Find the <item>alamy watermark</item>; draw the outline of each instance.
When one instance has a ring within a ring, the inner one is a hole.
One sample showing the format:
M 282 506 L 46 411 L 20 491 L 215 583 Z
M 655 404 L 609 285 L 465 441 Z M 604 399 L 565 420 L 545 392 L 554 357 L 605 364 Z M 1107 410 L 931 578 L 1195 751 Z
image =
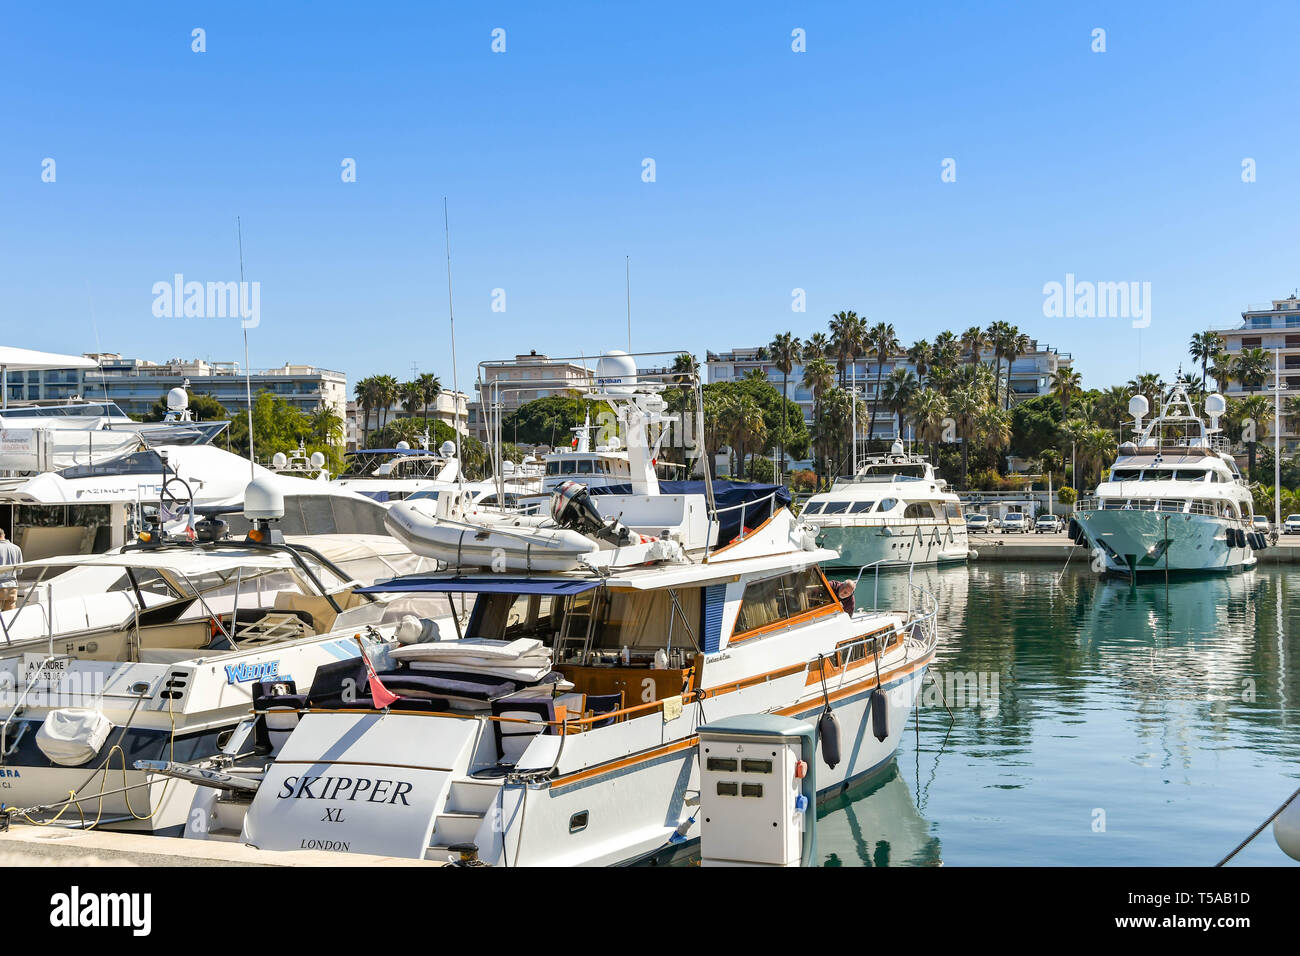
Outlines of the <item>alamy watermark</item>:
M 157 318 L 240 318 L 243 329 L 256 328 L 260 323 L 260 283 L 243 281 L 211 282 L 186 281 L 182 273 L 176 273 L 171 282 L 159 281 L 152 285 L 153 302 L 152 314 Z
M 1043 315 L 1049 318 L 1131 318 L 1133 328 L 1147 328 L 1151 321 L 1151 283 L 1134 281 L 1106 282 L 1078 281 L 1073 273 L 1066 273 L 1065 282 L 1048 281 L 1041 290 L 1044 296 Z

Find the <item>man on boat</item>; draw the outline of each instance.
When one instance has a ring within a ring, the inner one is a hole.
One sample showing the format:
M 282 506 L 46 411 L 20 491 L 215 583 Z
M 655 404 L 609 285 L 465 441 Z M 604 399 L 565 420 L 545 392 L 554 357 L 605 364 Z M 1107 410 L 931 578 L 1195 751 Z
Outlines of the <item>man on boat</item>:
M 13 610 L 17 605 L 17 582 L 16 571 L 13 567 L 6 570 L 0 570 L 0 611 Z M 18 546 L 7 540 L 4 529 L 0 527 L 0 568 L 12 565 L 20 565 L 23 561 L 23 555 L 21 550 Z

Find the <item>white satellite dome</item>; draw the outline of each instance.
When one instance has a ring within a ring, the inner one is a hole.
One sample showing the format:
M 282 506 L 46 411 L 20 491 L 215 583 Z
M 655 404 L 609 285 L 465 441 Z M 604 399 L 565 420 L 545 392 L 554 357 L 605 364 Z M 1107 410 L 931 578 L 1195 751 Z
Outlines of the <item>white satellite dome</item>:
M 188 394 L 184 388 L 178 387 L 173 387 L 167 394 L 166 400 L 168 411 L 173 412 L 182 412 L 189 408 L 189 401 Z
M 244 516 L 251 521 L 262 519 L 277 520 L 284 516 L 284 503 L 283 494 L 274 480 L 263 477 L 254 480 L 247 485 L 244 494 Z
M 1136 418 L 1141 418 L 1146 416 L 1149 412 L 1149 403 L 1145 396 L 1136 393 L 1130 400 L 1128 406 L 1129 413 Z
M 1205 410 L 1208 415 L 1215 418 L 1220 417 L 1226 412 L 1226 400 L 1224 396 L 1216 392 L 1207 396 L 1205 400 Z
M 611 350 L 600 357 L 597 363 L 596 372 L 597 386 L 605 391 L 616 394 L 630 392 L 637 382 L 637 368 L 635 359 L 622 350 Z
M 287 466 L 288 462 L 287 456 L 282 452 L 277 452 L 273 455 L 271 463 L 274 470 L 282 470 Z
M 325 464 L 326 460 L 322 452 L 318 451 L 312 453 L 309 460 L 312 467 L 318 469 L 322 468 Z
M 408 451 L 410 447 L 409 443 L 404 440 L 400 440 L 395 446 L 397 450 L 404 451 Z
M 455 442 L 449 440 L 442 443 L 439 450 L 441 455 L 446 458 L 454 457 L 456 450 Z
M 904 446 L 901 439 L 895 439 L 891 446 L 891 454 L 896 455 L 902 455 L 904 452 Z

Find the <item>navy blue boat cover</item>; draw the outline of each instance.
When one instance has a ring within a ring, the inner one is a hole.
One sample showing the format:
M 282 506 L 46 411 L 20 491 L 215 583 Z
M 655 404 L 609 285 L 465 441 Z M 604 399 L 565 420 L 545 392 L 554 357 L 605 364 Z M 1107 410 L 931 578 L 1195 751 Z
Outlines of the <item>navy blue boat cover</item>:
M 773 500 L 777 507 L 789 507 L 792 498 L 787 488 L 781 485 L 724 481 L 713 481 L 713 489 L 719 524 L 718 545 L 724 545 L 740 535 L 742 519 L 746 529 L 753 529 L 771 516 Z M 676 481 L 659 480 L 659 489 L 661 494 L 706 494 L 705 482 L 701 480 Z M 589 488 L 591 495 L 632 494 L 631 484 Z

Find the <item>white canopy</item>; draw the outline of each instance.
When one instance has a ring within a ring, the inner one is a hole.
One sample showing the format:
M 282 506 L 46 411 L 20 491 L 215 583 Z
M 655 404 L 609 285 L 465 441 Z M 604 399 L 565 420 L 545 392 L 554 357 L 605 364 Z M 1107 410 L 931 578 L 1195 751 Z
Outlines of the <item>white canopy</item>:
M 98 364 L 95 360 L 81 356 L 65 355 L 0 345 L 0 367 L 15 370 L 33 370 L 75 368 L 84 369 L 97 368 Z

